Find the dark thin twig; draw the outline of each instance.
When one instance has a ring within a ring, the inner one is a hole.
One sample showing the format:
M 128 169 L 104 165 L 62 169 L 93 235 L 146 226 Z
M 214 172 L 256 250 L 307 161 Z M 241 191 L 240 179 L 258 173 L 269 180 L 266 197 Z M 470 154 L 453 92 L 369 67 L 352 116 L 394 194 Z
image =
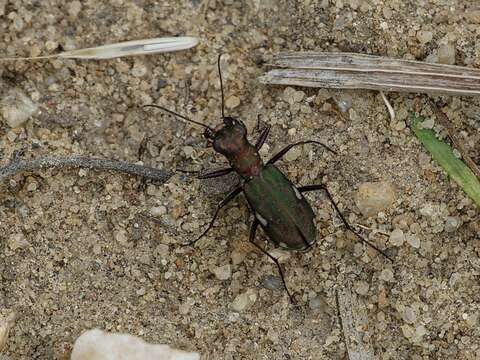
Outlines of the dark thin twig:
M 455 148 L 457 148 L 465 162 L 478 178 L 480 178 L 480 169 L 474 161 L 472 160 L 464 146 L 462 140 L 458 138 L 457 132 L 454 125 L 450 122 L 447 116 L 431 99 L 427 97 L 427 100 L 432 110 L 435 114 L 437 119 L 442 126 L 445 127 L 452 142 Z
M 134 164 L 119 160 L 92 158 L 84 156 L 72 156 L 68 157 L 61 157 L 55 158 L 51 157 L 47 157 L 31 160 L 19 160 L 13 161 L 6 165 L 0 168 L 0 181 L 1 181 L 21 173 L 35 171 L 52 168 L 83 168 L 95 170 L 114 171 L 128 174 L 163 183 L 167 181 L 173 174 L 173 172 L 140 165 Z

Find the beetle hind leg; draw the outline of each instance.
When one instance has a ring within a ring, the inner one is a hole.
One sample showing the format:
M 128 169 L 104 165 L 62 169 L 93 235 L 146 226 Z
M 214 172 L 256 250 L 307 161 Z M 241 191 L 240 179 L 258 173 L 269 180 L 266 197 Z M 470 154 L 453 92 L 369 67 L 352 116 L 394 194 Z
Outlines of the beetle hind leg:
M 255 218 L 251 226 L 250 231 L 249 241 L 258 248 L 261 252 L 267 256 L 276 264 L 282 281 L 285 289 L 289 297 L 291 303 L 294 304 L 296 303 L 287 286 L 285 281 L 284 274 L 280 264 L 277 259 L 270 254 L 258 244 L 255 241 L 256 230 L 257 230 L 259 223 L 259 221 Z
M 210 229 L 212 228 L 220 210 L 238 195 L 243 189 L 241 186 L 239 186 L 232 191 L 218 204 L 213 217 L 210 222 L 208 226 L 199 237 L 198 237 L 194 240 L 190 242 L 183 244 L 185 246 L 191 246 L 193 245 L 207 234 Z
M 316 185 L 310 185 L 299 187 L 298 189 L 301 193 L 311 191 L 320 190 L 324 190 L 338 215 L 347 229 L 357 236 L 361 241 L 374 249 L 393 263 L 393 259 L 388 256 L 385 252 L 380 249 L 375 245 L 363 238 L 359 233 L 354 230 L 346 220 L 343 215 L 338 208 L 330 193 L 324 185 L 318 184 Z

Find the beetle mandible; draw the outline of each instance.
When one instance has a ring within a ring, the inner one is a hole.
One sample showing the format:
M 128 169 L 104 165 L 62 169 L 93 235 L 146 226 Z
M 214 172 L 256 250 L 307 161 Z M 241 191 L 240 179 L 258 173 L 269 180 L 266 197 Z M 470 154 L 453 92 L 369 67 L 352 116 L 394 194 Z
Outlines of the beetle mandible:
M 318 184 L 296 187 L 275 165 L 289 150 L 296 146 L 310 143 L 320 145 L 332 153 L 337 154 L 326 145 L 316 140 L 305 140 L 290 144 L 285 147 L 264 164 L 260 156 L 259 151 L 267 139 L 270 129 L 270 125 L 265 128 L 254 145 L 247 140 L 247 129 L 241 121 L 225 115 L 223 84 L 220 66 L 221 53 L 218 57 L 218 70 L 219 74 L 222 100 L 221 106 L 222 116 L 222 122 L 214 128 L 158 105 L 151 104 L 143 106 L 158 108 L 172 115 L 205 128 L 204 136 L 213 147 L 215 151 L 225 156 L 231 166 L 199 175 L 199 179 L 213 178 L 223 176 L 235 171 L 243 180 L 218 204 L 213 217 L 208 226 L 200 236 L 185 245 L 192 245 L 205 236 L 212 227 L 221 209 L 243 191 L 250 209 L 254 216 L 250 229 L 249 241 L 276 264 L 285 289 L 291 301 L 295 302 L 285 282 L 284 273 L 277 259 L 255 242 L 255 236 L 259 224 L 268 237 L 275 245 L 287 250 L 306 251 L 314 244 L 316 237 L 315 216 L 312 208 L 303 195 L 307 191 L 324 190 L 329 200 L 335 209 L 346 228 L 357 236 L 360 240 L 373 248 L 387 258 L 392 261 L 387 254 L 358 234 L 348 223 L 339 210 L 327 188 L 322 184 Z

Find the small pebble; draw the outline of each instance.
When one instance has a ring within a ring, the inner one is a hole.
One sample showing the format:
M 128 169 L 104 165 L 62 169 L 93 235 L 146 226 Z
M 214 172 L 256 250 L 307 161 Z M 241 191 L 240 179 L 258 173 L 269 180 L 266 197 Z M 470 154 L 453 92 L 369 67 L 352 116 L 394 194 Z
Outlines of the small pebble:
M 398 246 L 398 247 L 402 246 L 405 240 L 405 236 L 402 230 L 400 229 L 396 229 L 392 231 L 389 238 L 389 243 L 393 246 Z
M 231 253 L 232 265 L 235 266 L 236 266 L 242 263 L 244 260 L 246 256 L 246 253 L 242 251 L 235 250 Z
M 237 312 L 241 312 L 246 310 L 253 306 L 253 304 L 256 302 L 257 296 L 256 290 L 250 289 L 245 292 L 241 294 L 237 295 L 237 296 L 233 301 L 231 305 L 232 310 L 236 311 Z
M 312 310 L 321 311 L 325 313 L 328 313 L 328 304 L 323 296 L 319 295 L 316 295 L 309 300 L 309 308 Z
M 167 213 L 167 208 L 164 206 L 160 206 L 156 207 L 152 207 L 150 210 L 150 213 L 151 215 L 156 217 L 164 215 Z
M 425 31 L 421 30 L 422 31 L 418 31 L 416 35 L 418 41 L 423 45 L 429 42 L 433 39 L 433 32 L 429 31 Z
M 0 104 L 0 113 L 7 123 L 9 127 L 14 128 L 21 126 L 24 123 L 38 110 L 38 104 L 33 102 L 19 89 L 12 89 L 1 99 Z
M 285 101 L 291 105 L 301 102 L 305 96 L 305 93 L 302 91 L 298 91 L 291 87 L 287 87 L 284 91 L 282 96 L 284 101 Z
M 292 162 L 298 159 L 302 154 L 302 148 L 297 146 L 297 147 L 292 148 L 291 150 L 286 153 L 284 157 L 285 161 L 290 162 Z
M 445 224 L 444 228 L 447 233 L 452 233 L 456 231 L 460 225 L 460 220 L 456 217 L 448 216 L 445 220 Z
M 163 258 L 167 257 L 169 254 L 169 246 L 165 244 L 158 244 L 156 248 L 156 251 L 159 256 Z
M 148 70 L 146 66 L 142 63 L 135 63 L 131 71 L 131 74 L 135 77 L 139 78 L 144 76 L 147 74 Z
M 414 337 L 414 330 L 410 325 L 406 325 L 401 326 L 402 332 L 404 336 L 408 339 L 410 339 Z
M 10 142 L 14 142 L 17 139 L 18 135 L 13 131 L 8 131 L 6 135 L 6 137 Z
M 455 45 L 451 43 L 447 43 L 449 44 L 441 45 L 438 49 L 438 55 L 437 53 L 439 63 L 444 64 L 454 65 L 455 63 L 456 51 Z
M 225 102 L 225 106 L 229 109 L 233 109 L 239 106 L 240 104 L 240 100 L 238 97 L 234 96 L 231 96 L 227 98 Z
M 406 239 L 407 243 L 409 243 L 412 247 L 417 248 L 421 247 L 420 246 L 420 240 L 416 235 L 412 234 L 407 234 Z
M 184 146 L 182 149 L 184 153 L 187 158 L 191 158 L 193 153 L 194 153 L 195 149 L 191 146 Z
M 13 310 L 9 315 L 3 318 L 0 318 L 0 352 L 2 352 L 5 347 L 9 334 L 10 330 L 12 329 L 15 324 L 15 322 L 17 315 Z
M 262 287 L 271 290 L 277 290 L 282 288 L 283 284 L 281 278 L 277 276 L 271 275 L 267 275 L 265 276 L 264 276 L 261 282 Z
M 11 250 L 15 251 L 15 250 L 19 249 L 23 249 L 29 246 L 29 243 L 25 237 L 22 233 L 17 233 L 10 236 L 8 244 Z
M 378 304 L 379 308 L 385 308 L 387 305 L 388 307 L 389 301 L 387 295 L 386 289 L 383 287 L 380 288 L 378 295 Z
M 424 325 L 418 325 L 415 330 L 415 334 L 417 338 L 420 338 L 427 334 L 427 331 Z
M 369 289 L 369 285 L 367 282 L 363 281 L 359 281 L 355 283 L 355 291 L 357 294 L 362 295 L 364 296 L 368 294 Z
M 144 287 L 141 288 L 136 291 L 136 293 L 138 296 L 142 296 L 145 295 L 146 291 Z
M 80 1 L 76 0 L 71 2 L 67 5 L 67 11 L 71 17 L 76 18 L 80 12 L 82 7 L 82 5 Z
M 392 185 L 388 182 L 368 182 L 360 185 L 355 197 L 355 202 L 360 211 L 366 216 L 374 216 L 383 210 L 390 208 L 396 199 L 395 191 Z
M 125 230 L 119 230 L 115 235 L 115 240 L 121 244 L 121 245 L 126 246 L 128 243 L 128 239 Z
M 93 247 L 93 253 L 96 255 L 100 255 L 102 250 L 102 249 L 101 245 L 97 244 L 96 243 Z
M 411 324 L 415 323 L 416 319 L 416 315 L 414 310 L 410 307 L 408 306 L 404 308 L 403 317 L 404 321 L 410 324 Z
M 385 281 L 390 282 L 394 280 L 394 275 L 392 270 L 387 268 L 383 270 L 382 269 L 381 275 L 380 273 L 379 279 Z
M 350 109 L 353 101 L 351 96 L 347 93 L 343 92 L 340 95 L 335 97 L 334 100 L 339 110 L 343 113 L 347 113 Z
M 35 181 L 33 181 L 29 183 L 27 187 L 27 191 L 32 192 L 37 190 L 38 186 L 37 182 Z
M 289 259 L 291 256 L 291 251 L 284 250 L 279 248 L 276 248 L 269 251 L 270 255 L 277 259 L 279 263 L 282 263 Z
M 433 129 L 435 123 L 433 118 L 427 118 L 421 123 L 421 127 L 425 129 Z
M 211 271 L 215 276 L 218 280 L 228 280 L 231 276 L 232 272 L 230 263 L 225 265 L 213 268 Z
M 427 203 L 420 209 L 420 213 L 422 216 L 432 218 L 435 214 L 436 212 L 435 207 L 433 204 L 429 203 Z
M 333 343 L 337 343 L 340 339 L 338 336 L 334 335 L 331 335 L 327 337 L 325 341 L 325 346 L 329 346 L 330 345 Z

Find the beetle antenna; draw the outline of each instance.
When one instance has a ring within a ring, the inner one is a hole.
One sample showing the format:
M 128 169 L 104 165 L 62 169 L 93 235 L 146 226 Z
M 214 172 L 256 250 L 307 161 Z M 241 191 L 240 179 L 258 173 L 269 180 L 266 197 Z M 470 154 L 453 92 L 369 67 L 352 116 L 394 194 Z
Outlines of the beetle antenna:
M 224 107 L 224 94 L 222 77 L 220 63 L 221 58 L 222 54 L 219 54 L 218 57 L 217 64 L 220 82 L 221 92 L 221 104 L 222 118 L 225 118 Z
M 197 121 L 191 119 L 187 117 L 168 109 L 162 106 L 153 104 L 146 104 L 148 105 L 144 105 L 143 108 L 150 107 L 157 108 L 162 110 L 174 116 L 180 117 L 181 118 L 186 121 L 199 125 L 206 128 L 213 132 L 214 132 L 214 129 L 213 129 L 207 125 Z

